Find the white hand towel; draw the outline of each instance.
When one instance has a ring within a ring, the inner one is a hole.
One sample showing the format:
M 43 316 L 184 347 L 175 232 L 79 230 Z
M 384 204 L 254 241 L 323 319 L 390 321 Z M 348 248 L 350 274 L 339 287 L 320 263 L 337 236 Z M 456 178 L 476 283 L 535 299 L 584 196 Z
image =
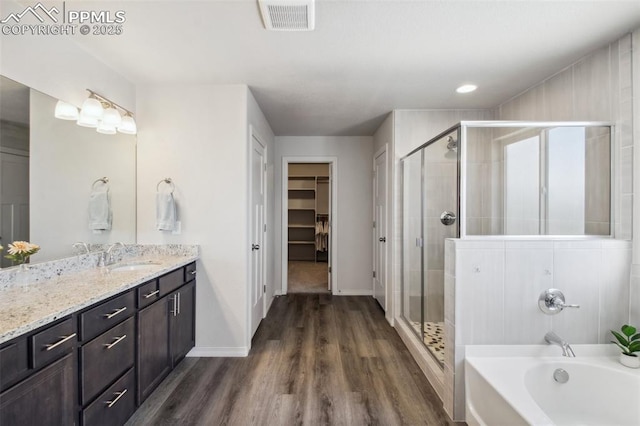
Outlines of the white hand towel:
M 106 187 L 102 187 L 92 190 L 89 199 L 89 230 L 110 230 L 112 222 L 112 214 L 109 191 Z
M 158 192 L 156 195 L 156 226 L 157 230 L 166 231 L 173 231 L 176 226 L 176 205 L 172 192 Z

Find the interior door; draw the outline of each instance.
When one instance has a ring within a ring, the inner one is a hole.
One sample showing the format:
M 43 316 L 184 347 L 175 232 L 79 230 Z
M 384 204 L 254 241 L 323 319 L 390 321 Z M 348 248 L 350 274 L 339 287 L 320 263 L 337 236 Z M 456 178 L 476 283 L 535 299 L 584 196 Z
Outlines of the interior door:
M 0 152 L 0 245 L 5 246 L 13 241 L 20 240 L 29 241 L 29 156 Z M 11 261 L 2 256 L 0 260 L 0 267 L 12 266 Z
M 387 262 L 387 220 L 387 152 L 385 150 L 375 158 L 374 165 L 374 218 L 375 222 L 374 233 L 374 266 L 373 295 L 385 312 L 386 310 L 386 278 L 387 274 L 386 270 Z
M 332 261 L 333 249 L 332 242 L 333 224 L 332 226 L 333 221 L 332 198 L 332 188 L 333 176 L 332 172 L 333 164 L 329 162 L 329 171 L 328 192 L 328 212 L 329 214 L 328 219 L 329 233 L 328 231 L 327 243 L 329 252 L 327 257 L 328 267 L 328 291 L 332 291 Z
M 253 134 L 251 140 L 250 169 L 251 195 L 251 227 L 250 232 L 251 254 L 250 258 L 251 290 L 251 336 L 255 333 L 264 315 L 265 273 L 265 237 L 265 193 L 266 189 L 265 168 L 265 148 Z

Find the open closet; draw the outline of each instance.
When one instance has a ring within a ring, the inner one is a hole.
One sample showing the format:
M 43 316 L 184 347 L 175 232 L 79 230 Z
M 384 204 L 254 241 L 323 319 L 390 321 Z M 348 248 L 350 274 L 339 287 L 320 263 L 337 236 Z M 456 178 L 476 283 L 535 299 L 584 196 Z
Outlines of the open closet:
M 329 270 L 330 224 L 330 163 L 289 163 L 288 168 L 288 293 L 326 292 L 330 290 Z

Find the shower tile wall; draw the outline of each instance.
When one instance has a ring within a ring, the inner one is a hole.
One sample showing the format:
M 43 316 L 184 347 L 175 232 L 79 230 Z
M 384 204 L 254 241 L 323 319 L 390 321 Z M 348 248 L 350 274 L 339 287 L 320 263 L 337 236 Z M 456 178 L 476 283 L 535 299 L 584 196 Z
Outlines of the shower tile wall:
M 518 96 L 498 107 L 497 119 L 502 120 L 601 121 L 609 121 L 616 124 L 614 151 L 616 155 L 616 167 L 614 205 L 615 237 L 621 239 L 631 239 L 633 193 L 631 161 L 633 157 L 632 52 L 631 34 L 626 36 L 602 48 Z M 600 220 L 601 215 L 594 215 L 588 220 L 590 229 L 601 231 L 604 226 Z
M 425 203 L 424 208 L 425 267 L 427 271 L 424 303 L 425 315 L 424 322 L 442 322 L 444 318 L 444 247 L 445 239 L 457 237 L 456 232 L 456 226 L 444 226 L 440 220 L 440 214 L 446 210 L 456 213 L 457 207 L 457 154 L 446 148 L 447 142 L 445 138 L 424 149 L 424 170 L 425 180 L 424 197 Z
M 629 279 L 631 264 L 631 242 L 605 239 L 565 241 L 506 240 L 494 241 L 449 239 L 446 243 L 447 256 L 446 261 L 445 318 L 447 331 L 454 331 L 454 346 L 448 346 L 445 358 L 445 387 L 454 388 L 454 404 L 449 408 L 457 420 L 464 419 L 464 347 L 471 344 L 542 344 L 544 334 L 551 329 L 571 343 L 609 343 L 611 329 L 616 329 L 629 321 L 631 313 L 629 305 L 621 302 L 630 299 Z M 548 316 L 539 311 L 537 301 L 539 293 L 548 288 L 558 288 L 564 292 L 568 303 L 580 304 L 580 309 L 568 309 L 555 316 Z

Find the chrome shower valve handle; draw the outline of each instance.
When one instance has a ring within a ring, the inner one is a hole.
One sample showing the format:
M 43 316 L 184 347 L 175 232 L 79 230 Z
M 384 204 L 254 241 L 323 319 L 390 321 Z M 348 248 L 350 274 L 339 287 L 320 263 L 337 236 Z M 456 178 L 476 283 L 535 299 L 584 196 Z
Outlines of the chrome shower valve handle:
M 553 315 L 560 313 L 563 309 L 568 308 L 579 308 L 580 306 L 576 304 L 569 304 L 565 303 L 565 299 L 564 295 L 560 290 L 551 288 L 544 291 L 540 294 L 538 301 L 538 305 L 541 311 L 546 314 Z

